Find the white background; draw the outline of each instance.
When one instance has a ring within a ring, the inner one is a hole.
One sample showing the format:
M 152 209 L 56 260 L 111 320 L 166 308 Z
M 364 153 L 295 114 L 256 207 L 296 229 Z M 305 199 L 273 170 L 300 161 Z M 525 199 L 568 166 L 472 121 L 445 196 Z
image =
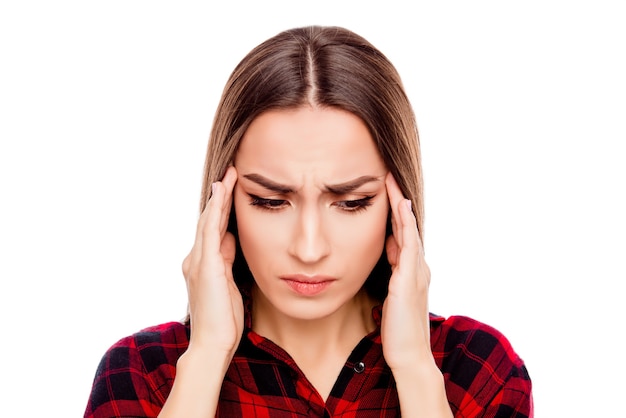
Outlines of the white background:
M 400 71 L 417 115 L 423 151 L 426 191 L 426 251 L 432 273 L 431 310 L 442 315 L 465 314 L 495 326 L 508 336 L 532 374 L 537 417 L 617 416 L 624 393 L 624 301 L 620 283 L 625 280 L 624 153 L 626 104 L 626 15 L 616 2 L 493 1 L 416 3 L 413 8 L 389 1 L 241 2 L 215 7 L 203 2 L 126 1 L 5 1 L 0 7 L 0 304 L 2 323 L 1 416 L 82 416 L 99 358 L 114 341 L 147 326 L 183 317 L 186 307 L 186 292 L 180 266 L 193 241 L 206 143 L 215 107 L 230 71 L 252 47 L 281 30 L 307 24 L 340 25 L 362 34 L 387 55 Z

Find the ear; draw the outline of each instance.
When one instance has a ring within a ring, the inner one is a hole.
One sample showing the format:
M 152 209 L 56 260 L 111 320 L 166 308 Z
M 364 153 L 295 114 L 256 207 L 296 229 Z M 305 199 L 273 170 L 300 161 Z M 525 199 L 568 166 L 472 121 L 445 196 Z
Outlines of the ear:
M 227 231 L 222 241 L 220 250 L 223 257 L 228 270 L 232 271 L 234 260 L 235 262 L 236 250 L 236 243 L 234 235 Z
M 391 235 L 386 238 L 386 248 L 387 258 L 392 268 L 394 268 L 397 263 L 398 258 L 399 254 L 399 248 L 394 236 Z

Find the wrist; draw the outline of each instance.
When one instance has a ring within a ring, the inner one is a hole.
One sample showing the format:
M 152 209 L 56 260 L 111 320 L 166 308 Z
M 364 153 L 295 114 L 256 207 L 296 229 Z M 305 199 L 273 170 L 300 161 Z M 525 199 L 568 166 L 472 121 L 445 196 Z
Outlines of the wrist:
M 432 384 L 432 383 L 436 382 L 442 385 L 444 384 L 443 376 L 433 359 L 432 361 L 412 362 L 404 365 L 391 368 L 392 373 L 396 382 L 407 382 L 420 385 L 421 386 L 428 383 Z
M 173 386 L 158 418 L 165 418 L 185 416 L 189 418 L 215 416 L 218 404 L 221 387 L 232 357 L 225 352 L 206 349 L 202 349 L 199 344 L 191 345 L 179 358 L 176 365 L 176 374 Z
M 187 350 L 179 358 L 176 365 L 177 375 L 186 370 L 197 371 L 208 371 L 210 376 L 219 376 L 224 377 L 232 359 L 234 353 L 232 354 L 226 351 L 209 348 L 196 344 L 190 344 Z
M 396 384 L 402 415 L 408 417 L 426 417 L 430 418 L 437 417 L 447 418 L 452 416 L 447 397 L 445 386 L 445 380 L 441 372 L 433 361 L 429 363 L 417 363 L 413 365 L 394 369 L 392 371 Z

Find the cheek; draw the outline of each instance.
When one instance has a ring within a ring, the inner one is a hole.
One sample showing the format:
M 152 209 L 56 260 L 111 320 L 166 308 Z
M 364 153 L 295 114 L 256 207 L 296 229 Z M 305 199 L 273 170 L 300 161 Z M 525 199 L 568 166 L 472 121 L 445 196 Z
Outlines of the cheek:
M 249 250 L 255 247 L 255 242 L 259 241 L 260 237 L 263 233 L 263 223 L 258 222 L 255 218 L 250 206 L 241 195 L 234 195 L 234 203 L 239 242 L 247 258 Z
M 377 261 L 384 247 L 386 236 L 388 211 L 386 206 L 369 208 L 365 213 L 350 215 L 344 215 L 342 221 L 337 222 L 332 229 L 335 243 L 340 243 L 343 250 L 349 256 L 351 255 L 355 258 L 367 257 L 369 258 L 374 257 Z
M 277 254 L 279 243 L 279 234 L 276 233 L 277 229 L 276 224 L 268 221 L 268 214 L 250 205 L 247 200 L 247 196 L 235 195 L 234 204 L 238 234 L 238 240 L 250 269 L 253 271 L 262 263 L 267 263 L 268 255 Z

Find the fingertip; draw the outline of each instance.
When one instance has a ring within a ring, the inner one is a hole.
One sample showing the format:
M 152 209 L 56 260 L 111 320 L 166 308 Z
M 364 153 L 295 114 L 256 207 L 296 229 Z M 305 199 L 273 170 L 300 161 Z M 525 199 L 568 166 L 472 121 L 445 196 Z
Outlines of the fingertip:
M 385 177 L 385 182 L 387 186 L 387 187 L 391 187 L 395 185 L 397 186 L 397 182 L 391 171 L 388 171 Z
M 225 173 L 222 181 L 225 185 L 227 189 L 232 189 L 237 180 L 237 171 L 235 167 L 233 166 L 229 166 L 226 171 Z
M 237 173 L 237 171 L 235 167 L 231 165 L 227 168 L 225 173 L 224 178 L 229 178 L 236 177 Z
M 398 210 L 400 213 L 400 221 L 402 225 L 404 232 L 403 236 L 409 242 L 413 240 L 413 239 L 409 237 L 415 236 L 415 240 L 417 240 L 416 245 L 421 245 L 421 241 L 419 232 L 417 224 L 417 220 L 415 214 L 412 209 L 412 201 L 404 197 L 398 204 Z M 409 230 L 414 231 L 409 233 Z
M 215 198 L 219 193 L 222 182 L 218 181 L 216 181 L 211 184 L 211 195 L 210 200 Z
M 412 202 L 410 199 L 404 198 L 398 204 L 400 212 L 405 212 L 407 216 L 408 216 L 410 220 L 416 221 L 415 213 L 413 212 L 412 207 Z
M 387 191 L 390 203 L 392 203 L 394 207 L 394 210 L 398 210 L 398 204 L 405 198 L 403 193 L 397 181 L 393 175 L 389 172 L 387 177 L 386 184 Z

